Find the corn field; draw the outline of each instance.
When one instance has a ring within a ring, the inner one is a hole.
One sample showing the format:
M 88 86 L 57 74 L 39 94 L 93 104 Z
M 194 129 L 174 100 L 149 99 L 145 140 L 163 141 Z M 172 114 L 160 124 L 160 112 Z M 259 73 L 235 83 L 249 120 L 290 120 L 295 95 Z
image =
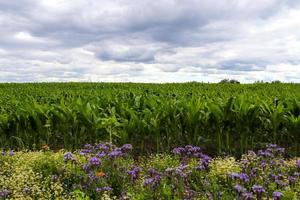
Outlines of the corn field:
M 75 149 L 81 147 L 85 143 L 93 143 L 105 141 L 110 141 L 116 144 L 132 143 L 138 151 L 143 153 L 168 151 L 177 146 L 188 144 L 203 146 L 211 153 L 240 155 L 250 149 L 257 149 L 267 143 L 274 143 L 287 148 L 290 155 L 300 155 L 300 84 L 209 84 L 192 82 L 179 84 L 145 84 L 123 83 L 48 83 L 0 84 L 0 148 L 27 149 L 38 149 L 46 143 L 52 149 Z

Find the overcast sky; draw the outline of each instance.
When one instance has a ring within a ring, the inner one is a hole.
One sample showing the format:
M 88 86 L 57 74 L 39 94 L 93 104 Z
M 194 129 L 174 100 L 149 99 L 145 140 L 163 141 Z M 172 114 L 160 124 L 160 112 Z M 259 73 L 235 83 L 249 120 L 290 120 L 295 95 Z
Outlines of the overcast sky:
M 178 0 L 26 0 L 0 0 L 0 82 L 57 81 L 110 81 L 155 82 L 179 82 L 192 81 L 215 82 L 225 78 L 232 78 L 244 82 L 279 80 L 291 82 L 300 82 L 300 1 L 295 0 Z

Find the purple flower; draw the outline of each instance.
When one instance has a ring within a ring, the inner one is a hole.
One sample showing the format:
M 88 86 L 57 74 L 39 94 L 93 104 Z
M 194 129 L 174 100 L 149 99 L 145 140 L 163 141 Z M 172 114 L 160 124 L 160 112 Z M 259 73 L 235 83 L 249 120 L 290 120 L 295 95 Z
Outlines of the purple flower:
M 240 194 L 243 193 L 244 189 L 245 190 L 241 185 L 238 184 L 234 186 L 235 191 Z
M 299 170 L 300 168 L 300 160 L 299 158 L 296 162 L 296 166 Z
M 113 189 L 109 186 L 105 186 L 101 188 L 98 188 L 97 186 L 96 191 L 97 193 L 107 191 L 112 191 Z
M 262 186 L 258 185 L 254 185 L 253 184 L 252 189 L 255 193 L 260 195 L 261 194 L 265 192 L 265 190 Z
M 188 190 L 187 190 L 185 194 L 183 199 L 186 200 L 190 200 L 194 199 L 195 195 L 197 194 L 196 191 L 190 189 Z
M 10 151 L 9 152 L 9 156 L 14 156 L 15 154 L 16 153 L 12 150 Z
M 290 176 L 289 175 L 288 180 L 290 184 L 294 184 L 296 182 L 296 178 L 294 176 Z
M 181 164 L 176 168 L 175 169 L 175 173 L 181 177 L 187 177 L 188 173 L 190 173 L 190 171 L 186 172 L 185 170 L 188 166 L 189 165 Z
M 285 150 L 284 148 L 279 148 L 275 149 L 276 152 L 280 154 L 282 154 L 286 151 Z
M 114 150 L 108 154 L 109 157 L 113 159 L 114 158 L 121 157 L 123 154 L 124 153 L 120 150 L 118 149 L 116 149 Z
M 90 160 L 90 164 L 96 166 L 100 165 L 101 161 L 99 158 L 95 157 L 91 157 Z
M 3 150 L 2 149 L 1 155 L 4 156 L 6 155 L 6 152 Z
M 79 153 L 80 155 L 84 155 L 88 154 L 92 152 L 92 150 L 88 149 L 82 149 Z
M 106 153 L 104 152 L 98 152 L 96 156 L 100 158 L 102 158 L 106 156 Z
M 64 156 L 64 161 L 72 160 L 73 161 L 76 159 L 74 158 L 72 153 L 71 152 L 67 152 Z
M 273 157 L 274 156 L 270 151 L 266 150 L 265 151 L 263 150 L 259 150 L 258 153 L 259 156 L 264 157 Z
M 130 170 L 128 172 L 129 176 L 130 174 L 131 181 L 133 181 L 137 180 L 139 176 L 139 172 L 141 171 L 141 168 L 135 166 Z
M 157 172 L 154 168 L 150 168 L 149 170 L 148 168 L 148 172 L 149 172 L 151 176 L 159 174 L 159 172 Z
M 94 147 L 90 144 L 84 144 L 83 148 L 86 149 L 90 150 L 91 149 Z
M 157 188 L 160 183 L 161 179 L 161 175 L 155 170 L 154 169 L 150 169 L 151 173 L 150 171 L 151 177 L 145 179 L 144 182 L 144 186 L 150 186 L 151 189 L 154 190 Z
M 133 147 L 132 146 L 131 144 L 124 144 L 121 148 L 121 149 L 123 152 L 127 152 L 131 151 Z
M 150 185 L 154 182 L 154 178 L 146 178 L 144 181 L 144 185 L 146 186 Z
M 95 149 L 102 151 L 106 153 L 108 153 L 109 149 L 110 151 L 111 144 L 106 143 L 104 144 L 99 144 L 95 145 Z
M 172 168 L 169 167 L 165 169 L 166 174 L 167 173 L 171 173 L 175 171 L 174 170 L 176 169 Z
M 273 200 L 280 200 L 282 198 L 283 194 L 281 192 L 277 191 L 273 192 Z
M 265 168 L 267 165 L 266 161 L 263 160 L 261 161 L 259 166 L 262 168 Z
M 257 170 L 259 170 L 255 167 L 251 169 L 250 175 L 251 177 L 255 177 L 257 174 Z
M 276 145 L 278 144 L 267 144 L 266 147 L 272 149 L 279 147 Z
M 89 170 L 91 167 L 91 165 L 89 164 L 84 164 L 83 163 L 82 168 L 84 171 L 89 171 Z
M 279 186 L 285 186 L 287 184 L 281 180 L 277 179 L 276 178 L 275 183 Z
M 89 180 L 92 181 L 96 180 L 96 177 L 94 173 L 93 172 L 89 172 L 88 175 Z
M 235 179 L 239 178 L 239 173 L 234 172 L 231 172 L 231 174 L 230 172 L 228 176 L 230 177 L 228 178 Z
M 200 171 L 203 171 L 207 169 L 207 167 L 201 164 L 197 166 L 196 169 Z
M 254 198 L 253 193 L 251 192 L 247 192 L 243 194 L 243 196 L 245 199 L 246 200 L 253 200 Z
M 243 182 L 249 182 L 250 180 L 248 175 L 244 173 L 240 173 L 242 174 L 239 174 L 238 178 Z
M 186 150 L 182 147 L 176 147 L 178 148 L 174 148 L 172 152 L 177 155 L 180 155 L 184 153 L 185 151 Z
M 4 190 L 0 190 L 0 198 L 5 198 L 9 196 L 11 192 L 12 191 L 10 191 L 6 189 L 2 189 Z

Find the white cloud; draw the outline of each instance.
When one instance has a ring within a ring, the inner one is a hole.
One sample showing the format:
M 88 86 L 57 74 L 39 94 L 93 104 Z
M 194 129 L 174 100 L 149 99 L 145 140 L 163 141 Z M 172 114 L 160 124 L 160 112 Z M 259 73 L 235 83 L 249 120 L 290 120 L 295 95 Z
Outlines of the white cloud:
M 258 2 L 247 0 L 220 0 L 217 4 L 207 0 L 189 0 L 185 1 L 175 0 L 152 1 L 148 0 L 139 1 L 125 0 L 21 0 L 0 2 L 0 68 L 0 81 L 123 81 L 153 82 L 212 81 L 218 81 L 224 78 L 233 78 L 246 82 L 277 79 L 284 81 L 300 82 L 300 21 L 300 3 L 292 0 L 262 0 Z

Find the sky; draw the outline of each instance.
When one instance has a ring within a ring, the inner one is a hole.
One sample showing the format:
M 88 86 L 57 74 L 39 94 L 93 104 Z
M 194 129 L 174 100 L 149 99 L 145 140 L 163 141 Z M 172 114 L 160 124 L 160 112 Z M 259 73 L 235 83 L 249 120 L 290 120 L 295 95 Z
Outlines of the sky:
M 278 80 L 286 82 L 300 82 L 300 0 L 262 0 L 258 1 L 248 0 L 161 0 L 157 1 L 153 0 L 15 0 L 9 1 L 1 0 L 0 8 L 0 82 L 60 82 L 71 81 L 104 82 L 185 82 L 191 81 L 206 82 L 217 82 L 225 78 L 238 80 L 245 83 L 249 83 L 260 80 L 267 81 Z

